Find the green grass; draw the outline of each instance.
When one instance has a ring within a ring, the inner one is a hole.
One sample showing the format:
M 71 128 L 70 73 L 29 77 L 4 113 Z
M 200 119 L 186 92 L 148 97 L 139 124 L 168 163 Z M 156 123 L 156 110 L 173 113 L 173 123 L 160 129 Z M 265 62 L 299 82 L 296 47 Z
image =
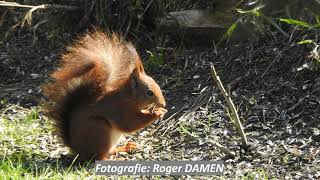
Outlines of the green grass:
M 161 52 L 151 51 L 147 51 L 148 55 L 148 59 L 147 60 L 144 64 L 145 67 L 147 71 L 152 71 L 156 70 L 160 68 L 164 65 L 165 61 L 165 56 L 163 50 L 159 51 Z
M 64 167 L 63 163 L 56 161 L 56 163 L 44 163 L 44 164 L 40 161 L 34 161 L 28 157 L 23 153 L 15 153 L 14 155 L 6 156 L 2 157 L 0 168 L 0 179 L 74 179 L 87 177 L 93 175 L 93 170 L 87 171 L 91 169 L 83 166 L 75 167 L 69 166 L 71 167 Z
M 267 172 L 262 168 L 258 168 L 254 171 L 251 171 L 246 174 L 245 177 L 241 178 L 244 180 L 257 180 L 255 179 L 264 180 L 272 179 L 274 178 L 270 178 L 268 174 L 268 172 Z
M 313 11 L 306 5 L 299 13 L 295 12 L 292 8 L 290 9 L 288 4 L 283 8 L 287 8 L 285 12 L 280 15 L 274 16 L 269 16 L 265 14 L 264 7 L 270 5 L 264 0 L 259 2 L 253 7 L 246 9 L 235 8 L 234 10 L 238 12 L 238 17 L 229 27 L 223 35 L 218 44 L 220 44 L 223 42 L 228 42 L 231 37 L 235 33 L 235 30 L 239 28 L 239 24 L 243 24 L 248 28 L 254 28 L 253 34 L 262 35 L 266 35 L 267 30 L 266 26 L 270 25 L 272 27 L 277 30 L 285 36 L 289 38 L 291 32 L 287 27 L 294 29 L 301 32 L 306 32 L 309 34 L 309 38 L 315 39 L 316 41 L 308 39 L 306 40 L 304 36 L 299 39 L 298 44 L 305 44 L 314 43 L 318 40 L 320 25 L 320 17 L 318 13 Z M 291 14 L 296 14 L 293 18 Z M 291 3 L 295 4 L 296 0 Z
M 67 151 L 66 149 L 59 144 L 52 133 L 53 129 L 51 124 L 34 109 L 29 111 L 25 109 L 22 113 L 20 109 L 18 110 L 13 110 L 14 113 L 7 115 L 0 119 L 0 179 L 82 179 L 86 177 L 94 176 L 93 163 L 80 166 L 78 165 L 73 165 L 72 161 L 69 165 L 66 164 L 65 160 L 57 155 Z M 99 178 L 97 175 L 95 178 Z

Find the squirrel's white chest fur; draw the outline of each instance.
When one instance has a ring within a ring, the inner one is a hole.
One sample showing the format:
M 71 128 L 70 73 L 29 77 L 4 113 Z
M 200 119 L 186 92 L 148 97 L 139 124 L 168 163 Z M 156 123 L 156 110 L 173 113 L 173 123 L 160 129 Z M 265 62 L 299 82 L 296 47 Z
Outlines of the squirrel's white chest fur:
M 110 135 L 111 141 L 110 139 L 111 145 L 111 149 L 115 148 L 116 146 L 119 142 L 124 134 L 124 133 L 118 130 L 114 129 L 112 129 L 111 132 L 111 137 Z

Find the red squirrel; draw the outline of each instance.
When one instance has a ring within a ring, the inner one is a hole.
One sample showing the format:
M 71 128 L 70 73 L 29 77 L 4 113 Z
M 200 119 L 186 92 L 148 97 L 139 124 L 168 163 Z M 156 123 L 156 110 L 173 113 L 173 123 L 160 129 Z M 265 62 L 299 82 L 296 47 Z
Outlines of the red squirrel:
M 45 85 L 43 89 L 44 95 L 48 98 L 49 102 L 45 107 L 45 111 L 48 116 L 54 120 L 55 127 L 63 141 L 63 143 L 80 156 L 80 159 L 86 159 L 95 155 L 97 160 L 105 160 L 113 153 L 119 151 L 125 151 L 134 144 L 125 147 L 115 148 L 120 137 L 124 134 L 131 133 L 143 128 L 152 122 L 163 117 L 167 110 L 165 109 L 166 103 L 159 86 L 152 78 L 145 73 L 143 65 L 137 52 L 132 44 L 125 41 L 115 34 L 106 34 L 100 31 L 93 31 L 81 37 L 68 48 L 67 52 L 62 55 L 62 59 L 60 67 L 54 72 L 51 75 L 53 81 Z

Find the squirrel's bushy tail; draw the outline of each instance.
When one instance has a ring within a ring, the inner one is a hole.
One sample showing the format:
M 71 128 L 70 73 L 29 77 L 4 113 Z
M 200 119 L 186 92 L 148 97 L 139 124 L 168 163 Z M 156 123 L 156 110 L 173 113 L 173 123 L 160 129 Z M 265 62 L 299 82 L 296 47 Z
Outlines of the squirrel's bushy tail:
M 105 34 L 102 32 L 96 31 L 87 34 L 81 37 L 72 45 L 68 48 L 67 52 L 63 54 L 60 68 L 51 75 L 53 80 L 53 82 L 46 84 L 43 89 L 44 94 L 48 99 L 48 103 L 44 106 L 44 110 L 47 116 L 53 120 L 57 130 L 64 143 L 68 146 L 70 146 L 69 133 L 69 117 L 74 107 L 82 103 L 93 102 L 103 95 L 116 89 L 126 82 L 133 70 L 137 61 L 138 56 L 133 46 L 129 43 L 127 43 L 115 34 Z
M 44 105 L 44 111 L 47 116 L 54 121 L 55 129 L 65 145 L 70 146 L 69 137 L 69 124 L 70 114 L 74 107 L 82 103 L 87 103 L 96 99 L 101 93 L 101 86 L 104 86 L 98 81 L 103 81 L 101 76 L 99 79 L 99 74 L 104 74 L 101 72 L 101 68 L 96 68 L 93 62 L 80 65 L 80 61 L 77 66 L 65 66 L 58 70 L 52 74 L 53 82 L 46 84 L 43 88 L 43 93 L 49 101 Z
M 80 103 L 83 103 L 85 97 L 89 97 L 92 85 L 88 81 L 87 83 L 83 82 L 82 84 L 78 84 L 78 86 L 67 85 L 63 85 L 56 83 L 49 84 L 44 87 L 44 94 L 51 100 L 45 104 L 44 109 L 45 114 L 51 119 L 54 120 L 55 129 L 59 136 L 62 140 L 65 145 L 70 146 L 69 129 L 69 116 L 73 109 L 73 107 Z

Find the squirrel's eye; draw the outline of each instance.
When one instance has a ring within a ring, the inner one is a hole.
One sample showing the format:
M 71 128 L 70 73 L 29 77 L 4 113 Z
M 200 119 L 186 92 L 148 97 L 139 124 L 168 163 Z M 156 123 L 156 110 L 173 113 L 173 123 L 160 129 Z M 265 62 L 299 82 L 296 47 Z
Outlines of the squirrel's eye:
M 146 96 L 152 97 L 154 95 L 153 91 L 149 90 L 147 90 L 146 94 L 148 95 Z

